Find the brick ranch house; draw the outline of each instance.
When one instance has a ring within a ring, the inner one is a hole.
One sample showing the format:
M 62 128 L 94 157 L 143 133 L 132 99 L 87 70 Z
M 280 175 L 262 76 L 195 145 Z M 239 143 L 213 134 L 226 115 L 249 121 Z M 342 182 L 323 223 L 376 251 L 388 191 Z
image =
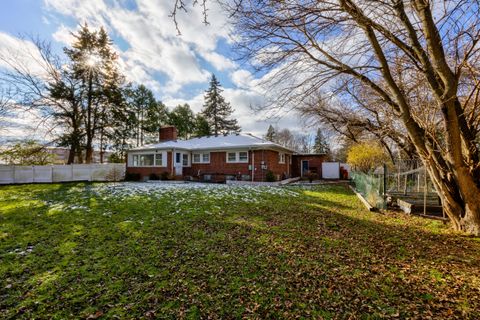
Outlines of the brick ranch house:
M 305 175 L 308 171 L 318 173 L 321 177 L 321 167 L 325 154 L 297 154 L 293 151 L 278 144 L 245 133 L 228 135 L 203 137 L 186 140 L 177 140 L 177 129 L 171 125 L 160 129 L 159 138 L 159 143 L 143 146 L 129 150 L 127 154 L 127 173 L 134 174 L 139 174 L 142 180 L 146 180 L 153 174 L 159 177 L 167 175 L 176 179 L 188 179 L 219 182 L 231 179 L 250 181 L 265 181 L 267 172 L 271 170 L 276 180 Z

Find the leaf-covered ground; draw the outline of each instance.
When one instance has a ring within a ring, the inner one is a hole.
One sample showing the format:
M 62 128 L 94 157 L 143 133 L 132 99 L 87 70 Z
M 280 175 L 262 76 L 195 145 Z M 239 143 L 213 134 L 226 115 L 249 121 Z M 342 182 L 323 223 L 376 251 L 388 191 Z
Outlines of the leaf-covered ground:
M 267 319 L 293 318 L 356 319 L 397 318 L 439 319 L 445 318 L 480 319 L 480 240 L 450 233 L 441 222 L 394 214 L 384 215 L 366 212 L 351 192 L 343 186 L 332 186 L 277 188 L 210 186 L 173 186 L 142 184 L 98 185 L 84 184 L 10 186 L 0 188 L 0 317 L 9 319 L 26 318 L 170 318 L 246 318 Z

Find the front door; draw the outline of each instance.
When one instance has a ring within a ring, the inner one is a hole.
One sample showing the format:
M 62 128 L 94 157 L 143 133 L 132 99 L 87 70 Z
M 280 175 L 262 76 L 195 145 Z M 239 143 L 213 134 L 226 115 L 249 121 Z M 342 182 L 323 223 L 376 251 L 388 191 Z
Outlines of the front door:
M 308 160 L 302 160 L 302 165 L 301 176 L 303 177 L 309 170 L 309 164 Z
M 180 176 L 183 174 L 183 168 L 182 157 L 182 153 L 178 152 L 175 155 L 175 175 Z

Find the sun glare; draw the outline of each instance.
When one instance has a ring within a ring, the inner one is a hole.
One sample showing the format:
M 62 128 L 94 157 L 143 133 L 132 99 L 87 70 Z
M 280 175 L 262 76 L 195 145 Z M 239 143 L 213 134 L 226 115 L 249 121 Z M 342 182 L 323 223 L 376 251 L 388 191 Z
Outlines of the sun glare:
M 92 53 L 86 57 L 85 62 L 86 66 L 90 67 L 88 68 L 93 68 L 97 67 L 100 63 L 101 62 L 101 58 L 99 55 Z

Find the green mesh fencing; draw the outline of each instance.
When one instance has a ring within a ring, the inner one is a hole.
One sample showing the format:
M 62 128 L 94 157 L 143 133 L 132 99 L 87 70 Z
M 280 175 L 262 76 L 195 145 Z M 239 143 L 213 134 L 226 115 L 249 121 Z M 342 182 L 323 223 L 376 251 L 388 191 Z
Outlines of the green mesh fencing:
M 383 174 L 367 174 L 360 172 L 352 172 L 351 176 L 354 187 L 367 201 L 371 205 L 376 208 L 381 209 L 386 209 L 386 202 L 383 195 L 384 193 L 384 178 Z

